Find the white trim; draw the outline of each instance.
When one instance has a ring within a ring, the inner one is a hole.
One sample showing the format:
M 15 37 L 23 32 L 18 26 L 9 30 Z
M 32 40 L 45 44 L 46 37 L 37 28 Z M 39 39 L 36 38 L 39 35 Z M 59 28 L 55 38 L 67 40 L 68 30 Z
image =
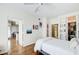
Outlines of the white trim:
M 23 47 L 30 46 L 28 45 L 35 44 L 35 42 L 34 42 L 32 42 L 28 44 L 24 44 Z
M 9 22 L 9 19 L 11 21 L 15 21 L 18 25 L 19 23 L 19 45 L 23 46 L 22 45 L 22 21 L 20 19 L 12 17 L 9 17 L 7 18 Z

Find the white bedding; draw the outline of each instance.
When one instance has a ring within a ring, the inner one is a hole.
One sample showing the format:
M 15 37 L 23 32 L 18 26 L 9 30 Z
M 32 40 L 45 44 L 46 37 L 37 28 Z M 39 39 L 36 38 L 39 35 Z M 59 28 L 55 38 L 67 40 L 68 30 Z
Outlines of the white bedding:
M 75 54 L 75 50 L 72 48 L 70 48 L 69 43 L 68 41 L 56 39 L 54 38 L 45 38 L 43 39 L 39 39 L 36 43 L 34 49 L 35 53 L 38 49 L 38 51 L 42 50 L 47 53 L 51 55 L 71 55 Z

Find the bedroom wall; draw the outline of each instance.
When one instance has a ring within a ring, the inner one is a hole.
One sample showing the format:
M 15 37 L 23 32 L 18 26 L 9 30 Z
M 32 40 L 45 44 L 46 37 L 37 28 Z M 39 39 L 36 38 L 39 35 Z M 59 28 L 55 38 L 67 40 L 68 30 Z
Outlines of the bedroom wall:
M 79 21 L 79 11 L 75 12 L 74 12 L 66 14 L 59 16 L 59 18 L 62 22 L 62 24 L 66 24 L 66 28 L 65 26 L 63 29 L 65 28 L 66 30 L 66 32 L 63 32 L 62 36 L 61 34 L 62 38 L 61 39 L 65 38 L 64 39 L 64 40 L 68 40 L 68 21 L 67 17 L 72 16 L 76 16 L 76 26 L 77 24 L 76 31 L 76 37 L 79 38 L 78 35 L 79 37 L 78 31 L 79 33 L 79 23 L 78 25 Z M 64 21 L 63 22 L 63 20 L 64 20 Z
M 59 17 L 55 18 L 50 18 L 49 21 L 49 35 L 51 38 L 52 34 L 52 24 L 58 24 L 58 38 L 60 38 L 60 22 L 58 18 Z
M 23 46 L 26 46 L 30 44 L 35 43 L 38 39 L 42 37 L 42 35 L 40 29 L 36 30 L 34 29 L 33 31 L 33 25 L 38 25 L 39 23 L 38 22 L 38 18 L 31 17 L 31 20 L 30 18 L 27 22 L 27 20 L 23 21 L 24 23 L 23 29 L 24 27 L 23 32 Z M 27 34 L 26 31 L 27 29 L 31 28 L 32 30 L 32 34 Z M 28 41 L 28 42 L 27 43 L 27 41 Z
M 77 31 L 76 34 L 77 38 L 79 38 L 78 35 L 79 37 L 78 31 L 79 33 L 79 23 L 78 25 L 79 21 L 79 12 L 73 12 L 71 13 L 65 14 L 58 16 L 54 18 L 51 18 L 49 19 L 50 23 L 49 23 L 51 27 L 51 24 L 55 24 L 58 23 L 59 25 L 59 38 L 65 40 L 69 39 L 67 38 L 68 36 L 68 32 L 67 29 L 68 31 L 67 22 L 67 17 L 70 16 L 76 16 L 77 21 L 76 19 L 77 25 L 77 29 L 76 27 Z M 60 26 L 64 24 L 67 24 L 65 25 L 67 26 L 63 27 Z M 50 26 L 50 30 L 49 33 L 51 37 L 51 28 Z M 61 30 L 65 31 L 63 30 L 66 29 L 66 32 L 60 32 Z
M 7 51 L 8 49 L 8 37 L 7 32 L 8 34 L 7 29 L 8 29 L 6 17 L 7 16 L 3 15 L 3 14 L 0 9 L 0 50 L 2 50 Z M 5 16 L 5 17 L 4 18 L 4 16 Z
M 40 32 L 38 31 L 33 31 L 33 33 L 31 34 L 26 34 L 26 31 L 28 27 L 32 27 L 33 22 L 34 23 L 37 23 L 37 18 L 34 16 L 28 13 L 17 9 L 13 9 L 12 7 L 5 7 L 1 6 L 3 7 L 0 6 L 0 25 L 1 23 L 0 28 L 0 44 L 2 47 L 0 48 L 1 50 L 5 49 L 3 50 L 8 51 L 8 18 L 11 19 L 9 18 L 20 20 L 22 21 L 22 36 L 23 34 L 22 40 L 22 44 L 20 45 L 25 46 L 26 46 L 30 44 L 35 43 L 36 40 L 39 39 L 40 35 L 39 36 Z M 38 36 L 37 37 L 37 35 L 38 35 Z M 29 38 L 28 39 L 28 37 L 29 37 Z
M 48 23 L 46 18 L 42 18 L 42 21 L 43 25 L 41 30 L 42 32 L 42 36 L 43 38 L 47 37 L 47 23 Z

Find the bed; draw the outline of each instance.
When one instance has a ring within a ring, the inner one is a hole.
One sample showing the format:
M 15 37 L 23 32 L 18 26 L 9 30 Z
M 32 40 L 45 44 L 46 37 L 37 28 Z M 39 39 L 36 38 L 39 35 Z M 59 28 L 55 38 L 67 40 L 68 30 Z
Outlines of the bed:
M 40 52 L 45 55 L 73 55 L 78 54 L 77 51 L 76 46 L 79 45 L 75 42 L 77 41 L 72 40 L 72 42 L 71 42 L 64 40 L 60 40 L 55 38 L 47 37 L 49 38 L 45 38 L 37 40 L 37 41 L 34 48 L 34 52 L 38 52 L 36 51 Z M 73 44 L 70 43 L 74 42 L 73 43 Z

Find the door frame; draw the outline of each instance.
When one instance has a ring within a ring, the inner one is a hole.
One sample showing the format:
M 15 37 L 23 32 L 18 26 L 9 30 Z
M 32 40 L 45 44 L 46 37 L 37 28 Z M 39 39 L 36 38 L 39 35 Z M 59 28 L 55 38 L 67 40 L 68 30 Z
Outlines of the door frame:
M 53 33 L 53 31 L 52 27 L 56 25 L 57 25 L 57 37 L 55 38 L 59 38 L 58 35 L 59 34 L 58 31 L 59 27 L 58 29 L 58 24 L 52 24 L 51 30 L 52 30 Z M 52 35 L 52 32 L 51 34 Z M 52 36 L 52 37 L 53 37 L 54 36 Z
M 10 18 L 9 16 L 8 21 L 13 21 L 19 24 L 19 35 L 18 44 L 22 46 L 23 45 L 22 42 L 22 21 L 20 19 L 12 18 Z

